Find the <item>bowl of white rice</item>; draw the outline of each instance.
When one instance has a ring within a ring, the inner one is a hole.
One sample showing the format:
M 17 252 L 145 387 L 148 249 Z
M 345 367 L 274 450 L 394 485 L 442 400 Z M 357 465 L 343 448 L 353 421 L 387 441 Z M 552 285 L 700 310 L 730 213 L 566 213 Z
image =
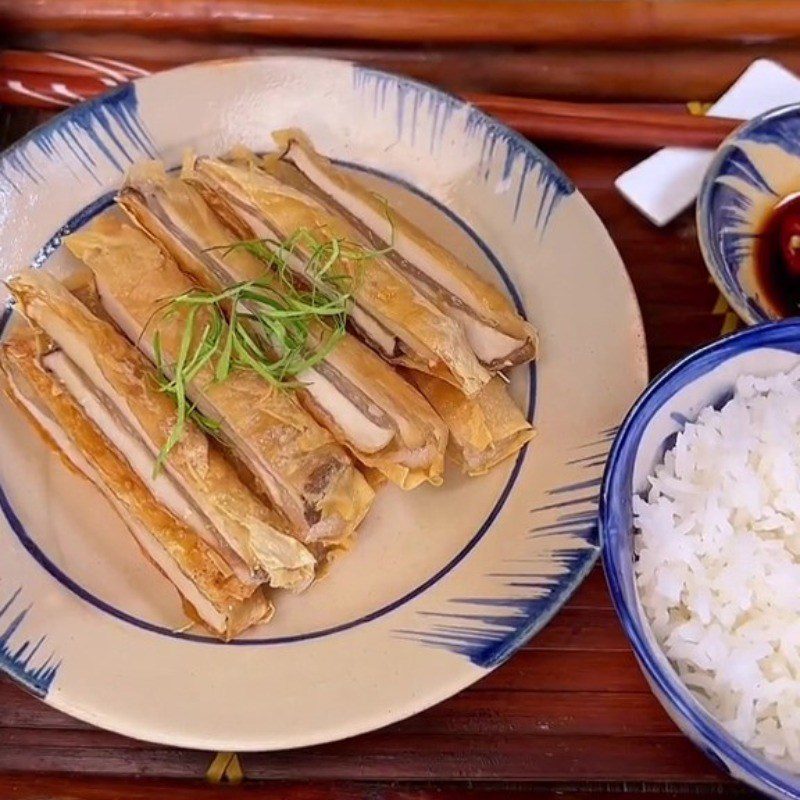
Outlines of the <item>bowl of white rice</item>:
M 726 772 L 775 797 L 800 797 L 800 318 L 743 330 L 694 353 L 656 379 L 637 402 L 619 430 L 606 467 L 600 512 L 604 564 L 613 602 L 651 688 L 679 727 Z

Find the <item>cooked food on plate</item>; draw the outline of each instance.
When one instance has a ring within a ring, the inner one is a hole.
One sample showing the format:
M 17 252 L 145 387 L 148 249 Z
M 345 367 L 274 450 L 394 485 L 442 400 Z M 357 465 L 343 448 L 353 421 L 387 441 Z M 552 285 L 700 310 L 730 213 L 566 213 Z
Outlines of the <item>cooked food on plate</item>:
M 407 490 L 443 483 L 446 451 L 471 475 L 481 475 L 520 450 L 535 431 L 510 397 L 502 370 L 533 359 L 537 335 L 503 294 L 362 185 L 317 153 L 301 131 L 276 133 L 279 151 L 263 158 L 241 149 L 222 158 L 188 154 L 181 172 L 168 172 L 158 161 L 134 166 L 119 194 L 118 205 L 63 241 L 85 270 L 63 283 L 43 271 L 26 270 L 7 282 L 25 322 L 13 325 L 0 353 L 4 390 L 69 466 L 96 484 L 120 515 L 147 556 L 176 587 L 191 618 L 225 639 L 271 618 L 273 592 L 305 590 L 351 543 L 383 479 Z
M 59 454 L 67 465 L 94 483 L 113 505 L 145 554 L 178 590 L 188 614 L 225 638 L 233 637 L 251 625 L 268 620 L 272 613 L 272 605 L 261 588 L 248 579 L 241 580 L 223 555 L 205 540 L 190 512 L 186 521 L 174 513 L 175 504 L 160 498 L 171 494 L 163 485 L 157 490 L 148 487 L 123 453 L 85 410 L 80 401 L 88 390 L 85 386 L 75 389 L 66 382 L 80 379 L 61 351 L 54 349 L 46 337 L 29 331 L 16 335 L 5 344 L 0 357 L 7 394 L 29 419 L 34 427 Z
M 453 383 L 468 395 L 473 395 L 490 379 L 490 373 L 480 363 L 458 321 L 444 313 L 379 251 L 371 252 L 365 239 L 344 219 L 336 215 L 314 197 L 272 175 L 254 154 L 242 151 L 229 161 L 200 156 L 184 165 L 183 177 L 197 187 L 242 239 L 291 242 L 284 263 L 298 278 L 321 291 L 328 289 L 331 282 L 347 281 L 352 287 L 353 303 L 349 318 L 350 327 L 384 358 L 393 363 L 429 372 Z M 325 269 L 326 281 L 313 266 L 320 260 L 329 261 L 330 242 L 338 242 L 338 255 Z
M 492 371 L 529 361 L 536 355 L 536 333 L 533 327 L 518 314 L 509 298 L 496 287 L 463 264 L 444 248 L 425 235 L 420 229 L 377 196 L 316 152 L 307 137 L 299 130 L 287 130 L 272 134 L 279 148 L 282 166 L 287 163 L 292 166 L 279 172 L 274 160 L 265 162 L 290 183 L 302 187 L 327 207 L 347 220 L 373 247 L 386 252 L 386 258 L 397 271 L 405 276 L 443 311 L 461 323 L 471 346 L 483 365 Z
M 300 542 L 280 530 L 276 517 L 245 487 L 230 464 L 210 445 L 192 419 L 186 420 L 180 438 L 166 454 L 179 412 L 170 398 L 161 391 L 158 376 L 135 347 L 107 322 L 97 318 L 57 280 L 43 271 L 27 270 L 8 281 L 22 314 L 53 343 L 49 352 L 42 356 L 41 363 L 76 400 L 86 414 L 119 449 L 142 480 L 150 484 L 155 495 L 177 518 L 190 522 L 228 562 L 243 581 L 265 582 L 278 587 L 305 588 L 313 577 L 315 563 L 312 555 Z
M 228 326 L 206 306 L 165 303 L 165 298 L 178 298 L 191 291 L 193 285 L 164 250 L 140 230 L 109 216 L 66 238 L 66 246 L 92 270 L 105 312 L 183 392 L 182 404 L 193 403 L 238 461 L 248 469 L 261 493 L 269 498 L 298 539 L 321 547 L 347 544 L 372 502 L 373 492 L 343 449 L 307 413 L 292 394 L 270 384 L 256 370 L 233 369 L 220 381 L 220 360 L 228 351 L 222 350 L 216 360 L 207 340 L 197 337 L 196 329 L 216 327 L 217 341 L 229 342 Z M 196 328 L 191 323 L 198 317 Z
M 446 423 L 450 431 L 448 450 L 453 458 L 469 476 L 478 476 L 484 474 L 515 453 L 535 436 L 535 431 L 511 398 L 505 383 L 499 376 L 494 378 L 473 398 L 466 397 L 450 384 L 423 373 L 415 372 L 410 376 L 436 411 Z
M 738 378 L 733 396 L 721 407 L 705 407 L 694 422 L 688 422 L 649 478 L 649 487 L 641 497 L 634 497 L 637 590 L 657 641 L 693 694 L 737 739 L 761 752 L 765 757 L 796 770 L 800 760 L 800 639 L 798 635 L 800 545 L 800 369 L 764 378 L 745 376 Z
M 442 481 L 447 433 L 446 426 L 421 396 L 387 362 L 344 331 L 335 347 L 329 348 L 318 362 L 298 374 L 298 397 L 312 415 L 362 463 L 379 471 L 389 480 L 408 490 L 426 481 L 439 485 Z M 216 216 L 197 190 L 190 184 L 173 175 L 168 175 L 161 164 L 152 162 L 134 170 L 117 200 L 129 216 L 168 250 L 185 273 L 210 292 L 219 293 L 237 284 L 255 282 L 248 287 L 252 294 L 260 290 L 268 296 L 287 292 L 276 270 L 268 270 L 264 260 L 257 256 L 257 245 L 238 247 L 236 235 Z M 317 348 L 331 336 L 321 320 L 312 332 L 311 348 Z M 282 345 L 274 334 L 266 345 L 278 352 Z M 251 309 L 256 302 L 243 300 L 242 307 Z

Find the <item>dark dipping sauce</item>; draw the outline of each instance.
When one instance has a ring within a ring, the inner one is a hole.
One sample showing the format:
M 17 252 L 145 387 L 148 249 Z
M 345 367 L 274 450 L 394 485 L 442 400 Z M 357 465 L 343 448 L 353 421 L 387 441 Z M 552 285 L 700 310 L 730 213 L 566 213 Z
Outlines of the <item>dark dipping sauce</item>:
M 755 270 L 757 285 L 766 303 L 781 317 L 800 316 L 800 192 L 781 200 L 772 210 L 755 243 Z

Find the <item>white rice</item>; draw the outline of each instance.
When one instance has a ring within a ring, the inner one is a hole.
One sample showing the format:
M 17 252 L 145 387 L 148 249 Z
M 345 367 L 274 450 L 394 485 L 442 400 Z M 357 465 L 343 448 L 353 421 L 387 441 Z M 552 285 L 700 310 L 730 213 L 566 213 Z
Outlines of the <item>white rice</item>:
M 800 772 L 800 370 L 763 379 L 748 376 L 738 379 L 733 397 L 721 410 L 703 409 L 695 423 L 688 423 L 651 478 L 646 498 L 634 497 L 637 582 L 640 598 L 657 640 L 687 686 L 733 736 L 773 761 Z

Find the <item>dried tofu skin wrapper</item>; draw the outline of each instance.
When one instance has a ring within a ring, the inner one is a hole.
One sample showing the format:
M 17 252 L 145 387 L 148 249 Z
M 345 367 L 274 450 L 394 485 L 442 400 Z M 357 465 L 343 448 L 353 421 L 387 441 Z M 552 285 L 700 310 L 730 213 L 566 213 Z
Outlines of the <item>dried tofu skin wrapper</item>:
M 369 348 L 347 333 L 322 362 L 298 374 L 297 381 L 303 386 L 297 394 L 309 412 L 343 444 L 363 464 L 379 471 L 389 480 L 407 490 L 427 481 L 438 485 L 442 480 L 447 434 L 446 427 L 418 391 Z M 194 186 L 166 173 L 161 165 L 151 162 L 133 169 L 117 201 L 126 213 L 169 251 L 184 272 L 209 291 L 219 292 L 233 284 L 257 280 L 280 291 L 277 277 L 267 270 L 265 263 L 242 247 L 235 247 L 238 238 L 216 215 Z M 312 327 L 312 341 L 320 347 L 330 332 L 319 323 Z
M 235 162 L 203 157 L 185 161 L 182 176 L 202 192 L 205 198 L 241 237 L 295 243 L 287 263 L 300 280 L 319 285 L 313 270 L 308 268 L 311 251 L 337 241 L 344 245 L 345 251 L 326 272 L 327 278 L 347 282 L 352 288 L 355 303 L 347 323 L 374 349 L 388 361 L 437 375 L 459 387 L 466 394 L 473 395 L 489 380 L 490 374 L 480 363 L 471 348 L 461 325 L 444 313 L 362 237 L 346 220 L 333 214 L 310 195 L 281 181 L 260 167 L 256 157 L 239 151 Z
M 297 172 L 295 179 L 288 170 L 280 173 L 288 183 L 302 187 L 332 211 L 348 220 L 377 250 L 391 246 L 386 258 L 443 311 L 458 321 L 464 327 L 469 343 L 483 365 L 494 371 L 532 360 L 536 356 L 537 340 L 535 329 L 519 315 L 508 297 L 428 236 L 423 231 L 359 182 L 357 178 L 332 165 L 330 161 L 315 151 L 308 137 L 300 130 L 285 130 L 273 133 L 282 161 L 290 163 Z M 274 160 L 268 156 L 267 169 Z
M 390 481 L 406 490 L 410 490 L 425 482 L 438 486 L 443 482 L 444 460 L 448 437 L 447 427 L 424 397 L 391 367 L 383 362 L 367 347 L 352 337 L 346 337 L 329 353 L 328 366 L 334 380 L 341 379 L 360 389 L 361 402 L 388 418 L 395 432 L 394 442 L 376 453 L 360 452 L 354 453 L 361 463 L 378 471 Z M 336 422 L 333 418 L 330 422 L 331 429 L 335 428 Z
M 95 485 L 109 501 L 133 535 L 145 555 L 174 586 L 193 617 L 219 636 L 229 640 L 250 625 L 267 621 L 273 613 L 273 607 L 261 588 L 241 582 L 220 555 L 194 530 L 164 508 L 113 445 L 84 413 L 80 405 L 55 375 L 43 365 L 39 338 L 28 335 L 16 337 L 1 347 L 0 358 L 4 391 L 69 468 Z
M 212 360 L 187 385 L 187 395 L 205 417 L 219 426 L 219 434 L 289 525 L 290 532 L 302 541 L 333 545 L 349 539 L 371 505 L 374 494 L 340 445 L 312 418 L 290 393 L 274 388 L 252 371 L 232 371 L 224 381 L 216 381 Z M 189 291 L 194 285 L 167 253 L 149 235 L 109 215 L 98 219 L 92 226 L 64 239 L 68 249 L 92 269 L 104 307 L 117 325 L 155 363 L 154 341 L 157 336 L 166 366 L 175 363 L 186 326 L 186 307 L 167 310 L 168 300 Z
M 412 378 L 418 387 L 447 425 L 450 432 L 448 451 L 468 475 L 477 476 L 484 474 L 504 460 L 515 454 L 535 436 L 535 430 L 512 400 L 503 379 L 495 376 L 476 398 L 467 398 L 452 386 L 422 373 L 414 373 Z
M 174 501 L 173 510 L 182 520 L 191 519 L 194 529 L 205 533 L 211 544 L 222 552 L 243 580 L 296 590 L 307 588 L 314 576 L 315 559 L 303 544 L 280 530 L 278 519 L 243 483 L 234 469 L 191 420 L 186 421 L 181 438 L 164 461 L 162 474 L 156 467 L 156 456 L 167 443 L 178 419 L 174 401 L 161 391 L 155 371 L 140 352 L 109 323 L 96 317 L 52 275 L 40 270 L 27 270 L 7 282 L 23 314 L 50 337 L 60 352 L 54 365 L 62 379 L 75 388 L 85 410 L 106 422 L 106 430 L 129 446 L 129 457 L 141 465 L 140 476 L 152 487 L 162 488 L 164 497 Z

